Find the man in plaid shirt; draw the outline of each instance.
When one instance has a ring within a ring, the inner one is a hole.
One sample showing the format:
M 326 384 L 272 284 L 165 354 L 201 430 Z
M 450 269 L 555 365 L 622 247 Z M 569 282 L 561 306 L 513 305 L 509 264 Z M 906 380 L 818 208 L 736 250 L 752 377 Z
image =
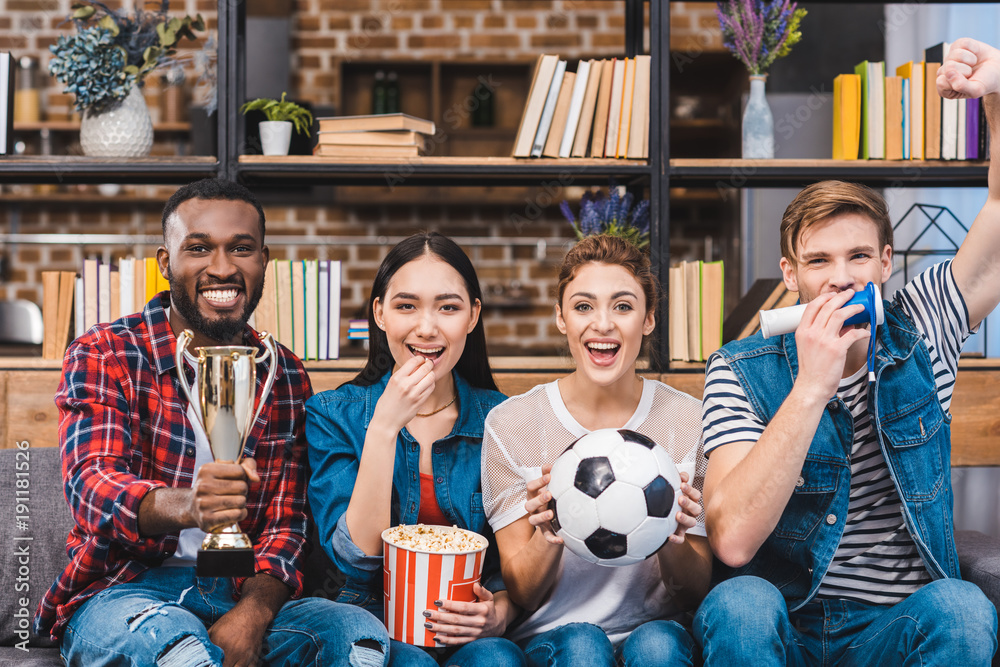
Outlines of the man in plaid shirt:
M 66 496 L 76 523 L 67 540 L 71 562 L 40 602 L 35 628 L 58 640 L 67 665 L 127 664 L 194 665 L 316 664 L 385 665 L 388 639 L 384 626 L 362 609 L 319 598 L 287 599 L 301 596 L 307 529 L 304 403 L 313 391 L 301 362 L 279 344 L 274 387 L 249 435 L 241 463 L 214 462 L 204 432 L 180 391 L 174 359 L 177 333 L 189 328 L 196 334 L 190 346 L 245 345 L 265 351 L 255 331 L 246 323 L 262 294 L 268 250 L 264 243 L 264 212 L 254 196 L 242 186 L 222 180 L 205 180 L 180 188 L 167 203 L 163 215 L 164 245 L 157 250 L 157 262 L 171 289 L 154 297 L 142 312 L 93 327 L 70 346 L 64 359 L 63 378 L 55 398 L 60 414 L 60 441 Z M 245 579 L 198 578 L 193 563 L 204 532 L 236 521 L 253 542 L 256 575 Z

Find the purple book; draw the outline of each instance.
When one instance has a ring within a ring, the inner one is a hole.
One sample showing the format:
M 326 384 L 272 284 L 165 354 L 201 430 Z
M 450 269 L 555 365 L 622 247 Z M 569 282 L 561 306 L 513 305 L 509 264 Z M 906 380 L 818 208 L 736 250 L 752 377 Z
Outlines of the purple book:
M 966 156 L 968 160 L 976 160 L 981 159 L 979 151 L 979 137 L 980 111 L 981 99 L 968 99 L 966 103 L 966 143 L 967 149 Z

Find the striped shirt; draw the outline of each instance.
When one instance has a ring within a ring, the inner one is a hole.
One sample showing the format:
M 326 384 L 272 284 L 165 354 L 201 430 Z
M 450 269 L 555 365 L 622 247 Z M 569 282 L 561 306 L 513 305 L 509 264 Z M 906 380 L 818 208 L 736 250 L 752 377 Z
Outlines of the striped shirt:
M 816 594 L 819 599 L 847 599 L 870 604 L 893 605 L 916 591 L 931 578 L 904 523 L 900 499 L 891 478 L 868 411 L 867 367 L 863 367 L 839 384 L 837 395 L 851 411 L 854 423 L 854 437 L 851 454 L 851 483 L 845 529 L 831 564 Z M 952 275 L 949 261 L 931 267 L 910 281 L 895 297 L 922 335 L 931 359 L 938 398 L 944 412 L 950 408 L 960 349 L 970 334 L 967 309 Z M 757 441 L 767 426 L 754 412 L 733 372 L 719 355 L 711 359 L 707 370 L 703 409 L 706 455 L 716 447 L 735 442 Z

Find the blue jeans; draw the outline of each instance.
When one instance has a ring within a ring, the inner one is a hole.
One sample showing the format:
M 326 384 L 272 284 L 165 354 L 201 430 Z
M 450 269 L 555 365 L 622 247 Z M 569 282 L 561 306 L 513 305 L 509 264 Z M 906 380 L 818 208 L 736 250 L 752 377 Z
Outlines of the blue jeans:
M 956 579 L 937 579 L 894 606 L 880 606 L 842 600 L 812 601 L 791 614 L 779 590 L 763 578 L 740 576 L 722 582 L 709 593 L 695 617 L 693 628 L 696 639 L 703 650 L 705 665 L 737 665 L 751 657 L 754 665 L 949 665 L 976 667 L 989 665 L 997 646 L 997 614 L 993 605 L 974 584 Z
M 193 567 L 153 568 L 130 582 L 113 586 L 95 595 L 78 608 L 67 624 L 60 646 L 64 662 L 71 667 L 175 665 L 194 667 L 223 665 L 223 651 L 209 641 L 208 628 L 234 606 L 232 579 L 196 578 Z M 363 609 L 318 598 L 306 598 L 286 602 L 263 637 L 260 660 L 265 665 L 345 665 L 369 667 L 384 666 L 388 660 L 388 638 L 384 626 Z
M 594 667 L 620 665 L 631 667 L 670 665 L 691 667 L 693 660 L 694 641 L 689 632 L 676 621 L 655 620 L 644 623 L 634 630 L 618 648 L 614 649 L 606 633 L 598 626 L 588 623 L 569 623 L 531 638 L 523 644 L 529 667 L 574 667 L 578 665 L 586 665 Z
M 523 653 L 519 647 L 509 640 L 498 637 L 486 637 L 475 640 L 456 649 L 426 649 L 394 640 L 390 641 L 390 667 L 436 667 L 440 664 L 461 667 L 524 667 L 526 663 Z

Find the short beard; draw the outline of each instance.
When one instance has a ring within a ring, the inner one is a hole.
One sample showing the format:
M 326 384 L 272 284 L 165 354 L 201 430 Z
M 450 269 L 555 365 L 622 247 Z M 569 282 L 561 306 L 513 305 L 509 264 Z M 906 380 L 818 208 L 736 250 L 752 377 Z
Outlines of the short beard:
M 242 334 L 249 318 L 257 306 L 262 296 L 264 285 L 262 280 L 258 285 L 254 292 L 250 295 L 243 312 L 239 317 L 224 317 L 213 320 L 209 320 L 202 315 L 183 287 L 173 279 L 172 274 L 168 267 L 167 278 L 169 283 L 172 303 L 179 313 L 195 331 L 216 342 L 227 342 Z

